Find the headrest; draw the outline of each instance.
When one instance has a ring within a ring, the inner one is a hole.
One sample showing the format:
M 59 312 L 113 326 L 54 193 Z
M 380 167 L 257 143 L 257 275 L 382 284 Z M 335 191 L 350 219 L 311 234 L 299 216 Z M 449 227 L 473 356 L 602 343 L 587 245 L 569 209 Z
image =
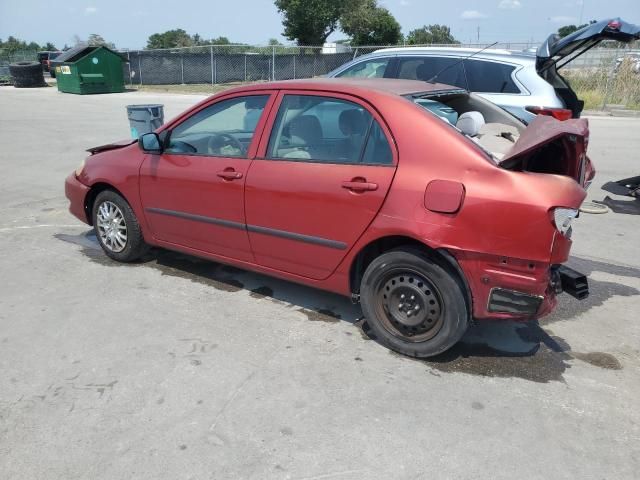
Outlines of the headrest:
M 346 136 L 357 134 L 365 135 L 367 126 L 363 110 L 353 109 L 345 110 L 339 114 L 339 127 L 342 133 Z
M 322 132 L 322 128 L 318 118 L 312 115 L 302 115 L 295 118 L 290 122 L 289 129 L 290 136 L 297 137 L 307 144 L 316 144 L 321 141 L 323 136 Z
M 477 135 L 481 127 L 485 124 L 485 120 L 483 116 L 480 112 L 476 111 L 470 111 L 462 114 L 457 120 L 456 127 L 460 130 L 465 134 L 472 137 Z

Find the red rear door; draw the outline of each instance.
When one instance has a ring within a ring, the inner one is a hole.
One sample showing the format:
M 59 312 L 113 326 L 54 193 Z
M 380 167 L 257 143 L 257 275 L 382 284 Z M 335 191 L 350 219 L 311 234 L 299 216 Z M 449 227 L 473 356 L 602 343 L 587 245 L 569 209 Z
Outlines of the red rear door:
M 251 246 L 256 262 L 264 266 L 314 279 L 323 279 L 330 275 L 374 218 L 382 205 L 395 173 L 397 156 L 393 141 L 382 119 L 366 103 L 348 96 L 329 93 L 286 91 L 279 95 L 279 108 L 272 111 L 272 118 L 262 139 L 257 158 L 252 162 L 245 186 L 245 206 L 247 227 Z

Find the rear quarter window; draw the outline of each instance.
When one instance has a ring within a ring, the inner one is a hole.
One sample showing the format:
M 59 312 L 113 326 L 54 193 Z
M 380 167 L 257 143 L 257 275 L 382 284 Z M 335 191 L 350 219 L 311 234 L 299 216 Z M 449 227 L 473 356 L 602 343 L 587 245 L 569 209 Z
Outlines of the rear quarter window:
M 480 93 L 508 93 L 519 94 L 521 91 L 514 82 L 512 76 L 515 67 L 510 65 L 487 61 L 469 59 L 464 61 L 464 66 L 466 73 L 469 91 Z

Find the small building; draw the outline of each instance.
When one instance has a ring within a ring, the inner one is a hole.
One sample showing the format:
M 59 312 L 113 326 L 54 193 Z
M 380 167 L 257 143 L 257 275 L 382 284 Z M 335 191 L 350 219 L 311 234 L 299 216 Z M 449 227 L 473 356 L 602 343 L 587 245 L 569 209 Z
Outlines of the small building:
M 53 60 L 58 89 L 61 92 L 79 94 L 112 93 L 123 92 L 125 89 L 124 85 L 123 64 L 129 60 L 105 46 L 92 46 L 86 45 L 75 47 L 66 51 Z
M 351 46 L 340 43 L 330 43 L 324 43 L 322 50 L 322 54 L 335 54 L 349 52 L 351 51 Z

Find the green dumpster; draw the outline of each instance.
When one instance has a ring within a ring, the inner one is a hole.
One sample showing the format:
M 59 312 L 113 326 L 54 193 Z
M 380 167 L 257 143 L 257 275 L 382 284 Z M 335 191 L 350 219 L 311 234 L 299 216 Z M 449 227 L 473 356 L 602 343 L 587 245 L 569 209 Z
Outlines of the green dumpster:
M 103 46 L 79 46 L 64 52 L 52 62 L 55 69 L 57 87 L 60 92 L 79 94 L 114 93 L 124 91 L 123 63 L 128 61 L 115 51 Z

